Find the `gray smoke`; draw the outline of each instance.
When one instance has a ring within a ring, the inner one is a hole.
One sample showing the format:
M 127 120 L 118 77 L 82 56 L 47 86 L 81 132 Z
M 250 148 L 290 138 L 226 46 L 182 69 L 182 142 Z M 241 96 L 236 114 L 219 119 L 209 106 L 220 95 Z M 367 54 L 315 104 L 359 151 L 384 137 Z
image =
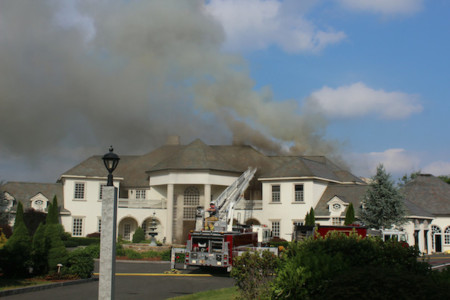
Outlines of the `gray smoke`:
M 336 150 L 322 138 L 326 125 L 322 117 L 302 114 L 297 101 L 275 101 L 269 90 L 256 91 L 242 57 L 225 53 L 220 49 L 225 37 L 221 26 L 203 11 L 203 1 L 156 0 L 152 1 L 75 1 L 58 1 L 54 0 L 28 1 L 5 0 L 0 2 L 0 152 L 1 179 L 8 180 L 14 162 L 28 165 L 46 180 L 40 169 L 48 168 L 59 171 L 48 176 L 53 179 L 67 168 L 91 155 L 104 153 L 112 143 L 119 154 L 142 154 L 163 143 L 168 135 L 180 135 L 183 142 L 189 142 L 198 137 L 209 143 L 230 143 L 234 135 L 244 143 L 251 143 L 260 149 L 271 152 L 286 151 L 309 154 L 330 154 Z

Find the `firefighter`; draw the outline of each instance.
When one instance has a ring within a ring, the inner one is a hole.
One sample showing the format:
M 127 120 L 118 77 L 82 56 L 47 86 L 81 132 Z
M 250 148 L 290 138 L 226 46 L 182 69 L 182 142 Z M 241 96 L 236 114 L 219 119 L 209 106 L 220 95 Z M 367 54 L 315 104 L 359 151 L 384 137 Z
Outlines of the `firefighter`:
M 217 211 L 214 202 L 212 202 L 211 201 L 210 206 L 207 210 L 209 213 L 209 217 L 205 219 L 205 230 L 214 230 L 214 222 L 218 220 L 217 215 L 216 217 Z

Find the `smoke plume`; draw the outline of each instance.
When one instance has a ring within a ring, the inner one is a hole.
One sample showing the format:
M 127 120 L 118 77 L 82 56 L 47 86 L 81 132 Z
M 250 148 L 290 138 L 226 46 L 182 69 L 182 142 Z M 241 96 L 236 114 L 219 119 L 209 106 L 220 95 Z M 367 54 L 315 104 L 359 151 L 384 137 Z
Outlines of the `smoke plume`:
M 168 135 L 180 135 L 183 142 L 189 142 L 198 137 L 211 144 L 230 143 L 234 136 L 244 143 L 251 143 L 260 150 L 272 152 L 293 151 L 298 154 L 329 154 L 335 152 L 331 144 L 322 138 L 327 123 L 319 116 L 302 113 L 297 101 L 275 101 L 268 89 L 256 90 L 244 60 L 240 56 L 224 53 L 221 47 L 225 38 L 223 30 L 213 18 L 205 12 L 203 1 L 154 0 L 66 1 L 47 0 L 37 1 L 4 0 L 0 2 L 0 152 L 0 179 L 43 180 L 53 179 L 68 168 L 91 155 L 105 153 L 109 145 L 113 144 L 118 154 L 142 154 L 163 143 Z M 45 174 L 42 168 L 57 173 Z

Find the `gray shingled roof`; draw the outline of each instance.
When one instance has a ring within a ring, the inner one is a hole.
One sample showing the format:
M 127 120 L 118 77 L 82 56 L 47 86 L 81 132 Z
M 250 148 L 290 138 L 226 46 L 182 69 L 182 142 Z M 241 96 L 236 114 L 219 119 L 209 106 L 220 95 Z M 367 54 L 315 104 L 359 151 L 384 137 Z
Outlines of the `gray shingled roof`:
M 438 178 L 427 174 L 419 174 L 416 178 L 405 185 L 402 189 L 402 191 L 408 201 L 415 205 L 416 207 L 421 209 L 434 215 L 450 215 L 450 185 Z
M 158 148 L 142 156 L 130 156 L 120 155 L 120 161 L 114 176 L 123 178 L 122 186 L 129 187 L 143 187 L 148 186 L 149 175 L 156 171 L 171 170 L 210 170 L 241 173 L 251 166 L 257 168 L 256 178 L 287 177 L 318 177 L 333 181 L 348 182 L 361 182 L 361 180 L 349 172 L 340 168 L 323 156 L 267 156 L 248 145 L 234 145 L 226 146 L 218 145 L 210 146 L 198 139 L 187 145 L 166 145 Z M 67 176 L 73 175 L 78 176 L 91 176 L 106 177 L 106 171 L 102 161 L 102 156 L 93 156 L 63 174 Z
M 330 213 L 327 202 L 331 200 L 333 197 L 337 196 L 343 201 L 347 203 L 352 203 L 355 210 L 355 215 L 358 215 L 361 201 L 364 195 L 368 188 L 368 185 L 358 184 L 359 185 L 351 184 L 329 184 L 315 208 L 315 215 L 320 216 L 326 216 L 330 215 Z
M 50 202 L 53 201 L 53 198 L 56 194 L 59 207 L 64 207 L 63 191 L 61 183 L 39 183 L 17 182 L 8 182 L 1 186 L 1 190 L 8 193 L 15 198 L 16 201 L 20 201 L 25 209 L 30 208 L 31 206 L 30 199 L 40 193 L 42 193 Z M 18 204 L 16 202 L 15 206 Z M 15 210 L 15 207 L 12 208 Z
M 164 170 L 214 170 L 234 172 L 240 172 L 240 170 L 236 168 L 211 147 L 202 142 L 202 141 L 198 139 L 196 140 L 164 160 L 154 166 L 148 170 L 150 172 Z

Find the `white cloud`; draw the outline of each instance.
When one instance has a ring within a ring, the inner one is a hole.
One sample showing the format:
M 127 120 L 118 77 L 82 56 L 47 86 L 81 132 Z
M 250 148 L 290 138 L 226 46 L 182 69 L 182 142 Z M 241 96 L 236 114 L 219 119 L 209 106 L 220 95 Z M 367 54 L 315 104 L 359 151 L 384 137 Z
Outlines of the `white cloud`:
M 342 86 L 335 89 L 326 86 L 319 90 L 312 93 L 307 100 L 307 106 L 311 109 L 317 110 L 330 117 L 339 118 L 360 117 L 371 114 L 375 114 L 386 119 L 400 119 L 408 117 L 412 114 L 421 112 L 423 108 L 418 102 L 418 96 L 399 92 L 387 92 L 383 90 L 374 90 L 363 83 L 359 82 L 348 86 Z
M 437 161 L 432 163 L 431 163 L 424 167 L 421 171 L 423 173 L 429 173 L 434 175 L 435 176 L 445 175 L 446 176 L 450 175 L 450 162 L 442 161 Z
M 226 47 L 231 50 L 245 50 L 249 51 L 267 48 L 272 45 L 277 45 L 287 52 L 316 52 L 331 44 L 337 43 L 346 37 L 345 33 L 331 29 L 321 30 L 310 21 L 303 16 L 303 11 L 307 9 L 311 4 L 298 5 L 290 1 L 264 0 L 211 0 L 205 7 L 206 11 L 214 17 L 217 21 L 221 23 L 227 36 Z
M 374 175 L 376 171 L 376 168 L 379 164 L 383 164 L 387 172 L 392 174 L 393 177 L 397 177 L 414 172 L 419 170 L 420 158 L 414 154 L 408 152 L 404 149 L 398 148 L 388 149 L 382 152 L 358 153 L 352 153 L 345 156 L 346 161 L 350 164 L 353 173 L 358 176 L 370 177 Z
M 355 11 L 361 11 L 375 13 L 385 15 L 391 15 L 404 14 L 406 15 L 415 13 L 421 10 L 423 5 L 423 0 L 337 0 L 341 5 L 348 9 Z

